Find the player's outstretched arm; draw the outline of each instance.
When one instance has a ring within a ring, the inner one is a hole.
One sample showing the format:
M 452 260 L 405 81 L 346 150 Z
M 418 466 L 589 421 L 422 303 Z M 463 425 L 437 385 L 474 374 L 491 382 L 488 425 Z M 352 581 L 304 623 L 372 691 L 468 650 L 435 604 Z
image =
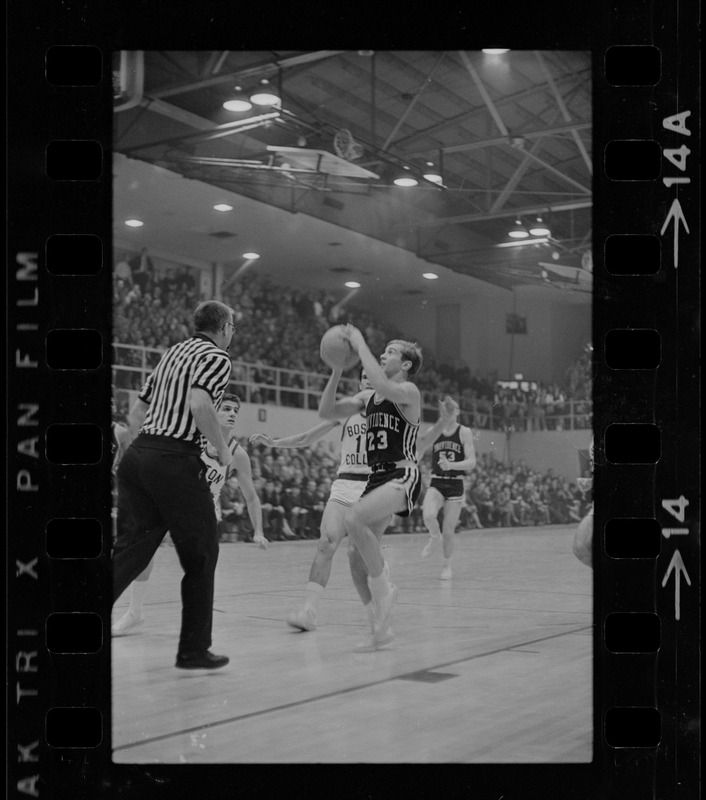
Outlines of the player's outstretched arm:
M 251 444 L 261 443 L 268 447 L 285 448 L 301 448 L 306 447 L 318 440 L 324 435 L 340 424 L 339 420 L 329 420 L 321 423 L 305 432 L 284 437 L 274 438 L 262 433 L 257 433 L 252 435 L 249 440 Z
M 336 420 L 345 419 L 363 409 L 371 391 L 360 392 L 353 396 L 336 399 L 336 390 L 342 374 L 342 370 L 333 370 L 320 398 L 318 413 L 321 418 L 327 420 Z
M 449 396 L 445 396 L 439 403 L 439 417 L 432 427 L 423 434 L 418 436 L 417 441 L 417 456 L 419 460 L 422 456 L 438 437 L 443 430 L 452 420 L 454 411 L 458 408 L 458 404 Z
M 254 529 L 253 541 L 258 544 L 261 549 L 267 549 L 268 541 L 263 533 L 262 512 L 262 507 L 253 482 L 250 458 L 242 447 L 237 447 L 231 466 L 233 470 L 237 470 L 237 477 L 240 488 L 247 507 L 248 513 Z

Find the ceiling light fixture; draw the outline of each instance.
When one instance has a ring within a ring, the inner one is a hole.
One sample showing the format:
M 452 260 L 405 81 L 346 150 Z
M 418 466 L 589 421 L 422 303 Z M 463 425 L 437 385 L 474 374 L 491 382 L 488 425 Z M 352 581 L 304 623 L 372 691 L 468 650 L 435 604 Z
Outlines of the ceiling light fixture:
M 509 52 L 509 49 L 491 48 L 485 48 L 481 50 L 484 54 L 491 55 L 501 55 Z
M 512 238 L 519 239 L 524 239 L 529 237 L 529 234 L 522 224 L 521 220 L 517 218 L 515 223 L 515 227 L 508 232 L 508 236 Z
M 533 236 L 545 236 L 545 237 L 550 235 L 550 229 L 544 224 L 541 216 L 537 216 L 536 224 L 529 229 L 529 233 Z
M 279 94 L 277 92 L 271 85 L 267 79 L 262 79 L 257 90 L 252 94 L 250 96 L 250 101 L 256 105 L 271 106 L 278 106 L 281 102 Z
M 255 260 L 260 258 L 259 254 L 255 252 L 247 252 L 242 255 L 243 259 L 251 260 Z
M 422 277 L 423 277 L 428 280 L 435 280 L 439 278 L 439 277 L 436 273 L 428 272 L 427 273 L 423 273 Z
M 127 219 L 124 224 L 129 227 L 136 228 L 142 227 L 145 223 L 138 219 Z
M 344 285 L 348 288 L 354 289 L 362 287 L 360 283 L 356 281 L 346 281 Z
M 223 107 L 227 110 L 235 112 L 242 112 L 250 110 L 252 107 L 252 103 L 248 98 L 240 86 L 236 86 L 233 95 L 230 99 L 223 103 Z
M 416 178 L 409 172 L 410 168 L 406 164 L 403 168 L 404 172 L 403 172 L 393 181 L 395 185 L 403 187 L 410 187 L 417 186 L 418 182 Z
M 440 185 L 442 184 L 443 180 L 439 170 L 436 169 L 433 162 L 429 161 L 426 164 L 426 168 L 423 177 L 427 180 Z
M 213 206 L 214 210 L 216 210 L 220 212 L 225 212 L 232 211 L 234 207 L 230 205 L 225 203 L 220 203 Z

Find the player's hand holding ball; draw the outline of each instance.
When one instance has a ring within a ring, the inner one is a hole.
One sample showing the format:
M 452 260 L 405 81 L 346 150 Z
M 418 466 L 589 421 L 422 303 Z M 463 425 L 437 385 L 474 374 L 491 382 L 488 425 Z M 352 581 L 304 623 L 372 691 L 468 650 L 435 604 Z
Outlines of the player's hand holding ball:
M 347 324 L 343 326 L 344 330 L 344 334 L 349 341 L 351 346 L 357 353 L 364 342 L 364 338 L 360 330 L 351 324 Z

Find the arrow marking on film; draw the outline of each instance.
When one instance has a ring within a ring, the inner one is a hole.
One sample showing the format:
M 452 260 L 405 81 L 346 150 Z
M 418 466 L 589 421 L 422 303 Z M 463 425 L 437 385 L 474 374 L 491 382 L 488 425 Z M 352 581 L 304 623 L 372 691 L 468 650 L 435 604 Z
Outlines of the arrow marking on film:
M 675 619 L 680 620 L 680 577 L 682 572 L 688 585 L 691 586 L 691 582 L 678 549 L 674 553 L 666 572 L 662 581 L 662 588 L 666 586 L 670 574 L 674 569 L 675 579 Z
M 674 220 L 674 234 L 673 257 L 673 261 L 674 269 L 678 267 L 679 226 L 680 221 L 688 235 L 690 232 L 683 212 L 679 200 L 675 198 L 666 217 L 660 232 L 663 237 L 671 221 Z

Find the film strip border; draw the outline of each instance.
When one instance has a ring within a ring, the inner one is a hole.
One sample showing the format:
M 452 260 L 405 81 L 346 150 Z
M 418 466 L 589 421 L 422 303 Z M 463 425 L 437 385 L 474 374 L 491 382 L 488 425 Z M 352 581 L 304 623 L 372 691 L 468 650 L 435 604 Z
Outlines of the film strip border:
M 111 244 L 110 239 L 112 103 L 110 95 L 111 53 L 93 45 L 39 47 L 9 47 L 14 69 L 8 85 L 9 212 L 7 284 L 8 422 L 8 733 L 9 797 L 58 797 L 81 782 L 79 776 L 88 751 L 103 754 L 93 769 L 93 782 L 109 766 L 110 707 L 110 650 L 104 623 L 110 612 L 110 370 Z M 57 31 L 56 42 L 76 40 L 65 31 Z
M 652 7 L 650 17 L 619 3 L 595 23 L 595 152 L 605 155 L 595 175 L 594 303 L 596 475 L 595 597 L 597 626 L 594 761 L 579 789 L 570 768 L 538 768 L 548 786 L 574 786 L 576 797 L 672 797 L 697 786 L 699 518 L 698 401 L 699 242 L 698 163 L 697 3 Z M 139 775 L 110 763 L 110 421 L 111 167 L 111 36 L 104 25 L 95 37 L 71 15 L 40 43 L 10 45 L 14 74 L 24 79 L 9 83 L 10 213 L 8 244 L 8 421 L 9 510 L 8 553 L 9 797 L 108 797 Z M 484 773 L 504 786 L 510 773 L 506 767 Z M 31 6 L 23 23 L 31 31 Z M 173 796 L 174 780 L 164 787 Z
M 594 223 L 594 441 L 596 445 L 594 547 L 596 620 L 597 630 L 595 720 L 601 735 L 595 739 L 596 761 L 612 765 L 610 781 L 603 778 L 605 797 L 677 797 L 697 791 L 698 693 L 692 679 L 698 674 L 699 492 L 698 418 L 699 214 L 698 200 L 699 122 L 698 91 L 679 43 L 686 41 L 689 8 L 660 6 L 643 38 L 635 29 L 637 10 L 615 18 L 603 57 L 603 80 L 595 84 L 594 141 L 602 144 L 603 162 L 594 174 L 594 193 L 599 204 Z

